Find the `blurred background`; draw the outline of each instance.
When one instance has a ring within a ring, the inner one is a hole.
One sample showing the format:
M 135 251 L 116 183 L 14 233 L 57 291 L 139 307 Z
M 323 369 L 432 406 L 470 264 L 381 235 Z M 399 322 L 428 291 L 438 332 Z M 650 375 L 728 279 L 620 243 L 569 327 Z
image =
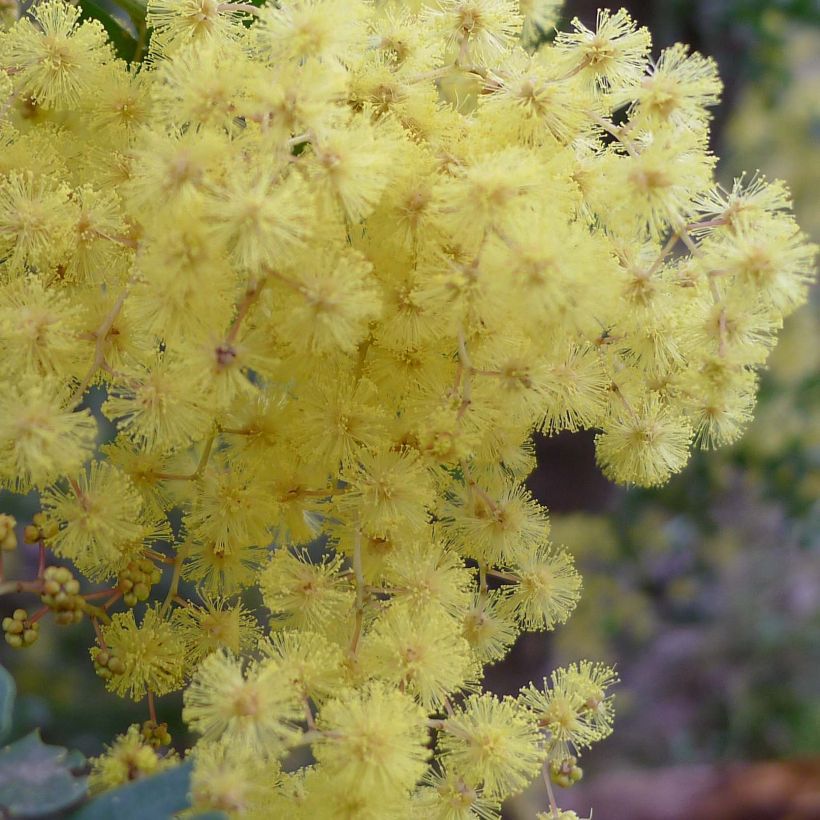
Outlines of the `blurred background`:
M 658 490 L 622 489 L 609 484 L 596 469 L 591 434 L 562 435 L 537 441 L 539 465 L 530 482 L 534 494 L 551 509 L 554 539 L 575 553 L 585 581 L 585 595 L 571 621 L 553 634 L 524 636 L 505 662 L 489 669 L 488 684 L 496 693 L 508 693 L 568 662 L 586 657 L 615 663 L 622 680 L 616 695 L 617 721 L 615 734 L 580 759 L 586 777 L 571 790 L 558 790 L 559 805 L 598 820 L 820 820 L 820 377 L 820 319 L 815 301 L 790 318 L 763 381 L 754 424 L 738 444 L 718 452 L 696 454 L 686 471 Z M 654 53 L 679 40 L 716 59 L 727 90 L 713 124 L 713 149 L 721 158 L 718 175 L 725 185 L 744 170 L 787 180 L 801 226 L 820 242 L 820 0 L 638 0 L 620 3 L 654 33 Z M 40 725 L 45 739 L 93 754 L 131 722 L 146 719 L 145 707 L 106 696 L 90 665 L 75 662 L 88 651 L 88 624 L 62 630 L 44 629 L 39 643 L 22 654 L 0 649 L 20 688 L 15 734 Z M 543 786 L 536 786 L 505 810 L 509 819 L 531 818 L 546 806 Z M 593 27 L 598 2 L 567 0 L 564 22 L 576 15 Z M 172 697 L 159 700 L 159 716 L 183 742 L 184 729 L 172 723 L 181 703 Z M 32 498 L 13 513 L 27 520 L 36 507 Z

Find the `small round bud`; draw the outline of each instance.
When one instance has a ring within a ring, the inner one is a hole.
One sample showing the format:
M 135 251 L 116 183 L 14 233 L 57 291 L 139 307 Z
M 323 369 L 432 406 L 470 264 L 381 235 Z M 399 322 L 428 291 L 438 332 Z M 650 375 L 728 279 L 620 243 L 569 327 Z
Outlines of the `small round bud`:
M 23 633 L 24 627 L 22 622 L 12 618 L 13 619 L 4 619 L 4 631 L 8 634 L 12 634 L 14 635 Z
M 15 529 L 17 522 L 13 516 L 6 514 L 0 514 L 0 550 L 5 551 L 9 551 L 14 550 L 17 546 L 17 539 Z
M 123 674 L 125 667 L 123 661 L 119 657 L 115 656 L 110 659 L 108 664 L 108 668 L 113 674 L 118 675 Z

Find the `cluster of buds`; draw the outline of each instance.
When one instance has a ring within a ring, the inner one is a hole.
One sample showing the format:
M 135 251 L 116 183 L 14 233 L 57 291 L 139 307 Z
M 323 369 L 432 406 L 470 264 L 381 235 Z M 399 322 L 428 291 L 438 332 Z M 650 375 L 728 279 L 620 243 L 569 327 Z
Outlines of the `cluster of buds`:
M 92 647 L 91 652 L 92 660 L 96 674 L 101 678 L 106 681 L 123 674 L 125 670 L 125 664 L 117 651 L 107 648 L 103 649 L 98 647 Z
M 550 762 L 550 778 L 552 782 L 563 788 L 569 788 L 583 778 L 583 771 L 577 764 L 577 759 L 571 755 L 561 760 L 555 760 Z
M 82 618 L 85 604 L 83 596 L 79 594 L 80 585 L 68 568 L 64 567 L 48 566 L 44 572 L 44 580 L 41 601 L 54 612 L 56 622 L 63 625 L 67 625 L 79 622 Z
M 150 594 L 151 587 L 161 579 L 161 571 L 152 561 L 143 558 L 129 563 L 126 568 L 121 571 L 118 578 L 118 588 L 123 592 L 123 600 L 126 605 L 131 607 L 135 606 L 138 602 L 147 600 Z
M 6 642 L 11 646 L 15 648 L 24 648 L 34 644 L 39 636 L 39 623 L 29 621 L 27 611 L 18 607 L 13 613 L 12 617 L 5 617 L 2 622 L 2 627 Z
M 35 514 L 32 518 L 32 523 L 26 526 L 24 530 L 24 539 L 26 543 L 33 544 L 53 538 L 57 534 L 59 527 L 56 523 L 47 521 L 45 514 L 41 512 Z
M 170 746 L 172 739 L 171 735 L 168 729 L 167 723 L 158 723 L 153 720 L 147 720 L 142 724 L 141 733 L 144 742 L 154 748 Z
M 17 540 L 15 531 L 16 521 L 13 516 L 5 514 L 0 514 L 0 551 L 11 551 L 15 549 L 17 545 Z

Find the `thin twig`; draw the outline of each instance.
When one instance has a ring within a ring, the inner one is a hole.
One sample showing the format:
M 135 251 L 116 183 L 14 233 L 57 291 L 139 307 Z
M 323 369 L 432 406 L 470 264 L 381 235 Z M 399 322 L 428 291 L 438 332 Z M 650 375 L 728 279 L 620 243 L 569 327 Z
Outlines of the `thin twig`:
M 94 376 L 105 360 L 105 343 L 108 335 L 121 310 L 129 291 L 129 287 L 133 280 L 129 280 L 129 282 L 120 294 L 112 307 L 95 332 L 95 351 L 93 360 L 90 367 L 69 400 L 69 406 L 75 407 L 82 399 Z
M 363 621 L 364 609 L 365 582 L 364 578 L 362 558 L 361 533 L 357 528 L 354 538 L 353 567 L 355 577 L 356 595 L 354 632 L 352 637 L 350 649 L 351 654 L 355 655 L 357 653 Z
M 186 541 L 179 549 L 174 560 L 174 567 L 170 587 L 162 606 L 160 615 L 165 616 L 170 608 L 171 604 L 177 595 L 181 578 L 181 573 L 182 565 L 187 555 L 189 547 Z
M 226 336 L 226 343 L 233 344 L 237 337 L 243 321 L 258 298 L 268 280 L 267 277 L 264 277 L 249 286 L 242 299 L 237 307 L 237 313 L 231 326 Z
M 10 580 L 0 583 L 0 596 L 13 593 L 18 594 L 25 592 L 33 592 L 39 594 L 42 592 L 43 583 L 42 579 L 36 579 L 31 581 L 15 580 Z
M 50 611 L 50 609 L 48 606 L 44 606 L 36 611 L 32 616 L 32 617 L 27 619 L 28 624 L 33 624 L 40 620 L 42 617 Z
M 46 565 L 46 549 L 43 540 L 40 540 L 38 544 L 38 562 L 37 579 L 43 579 Z
M 552 817 L 556 820 L 560 817 L 560 811 L 556 801 L 549 774 L 547 761 L 545 761 L 542 767 L 542 773 L 548 795 Z

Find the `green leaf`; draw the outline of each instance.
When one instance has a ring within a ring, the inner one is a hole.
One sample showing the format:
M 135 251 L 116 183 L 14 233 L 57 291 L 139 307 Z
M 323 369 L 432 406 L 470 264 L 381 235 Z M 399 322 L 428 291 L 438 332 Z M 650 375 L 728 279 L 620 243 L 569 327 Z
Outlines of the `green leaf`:
M 16 692 L 16 685 L 12 676 L 3 666 L 0 666 L 0 741 L 5 740 L 11 728 L 13 717 L 13 711 Z
M 97 0 L 79 0 L 79 5 L 84 19 L 93 19 L 98 21 L 103 25 L 114 48 L 120 58 L 129 61 L 134 57 L 137 49 L 137 41 L 133 35 L 117 17 L 102 3 Z
M 0 750 L 0 810 L 12 818 L 38 818 L 66 809 L 80 801 L 86 793 L 86 778 L 76 776 L 73 766 L 85 760 L 63 748 L 43 744 L 38 729 L 30 734 Z
M 147 0 L 117 0 L 117 5 L 123 9 L 127 13 L 138 29 L 145 21 L 147 14 Z
M 104 793 L 80 808 L 70 815 L 71 820 L 155 820 L 168 818 L 190 806 L 188 795 L 190 781 L 191 763 L 187 762 L 179 765 L 153 776 L 136 781 Z

